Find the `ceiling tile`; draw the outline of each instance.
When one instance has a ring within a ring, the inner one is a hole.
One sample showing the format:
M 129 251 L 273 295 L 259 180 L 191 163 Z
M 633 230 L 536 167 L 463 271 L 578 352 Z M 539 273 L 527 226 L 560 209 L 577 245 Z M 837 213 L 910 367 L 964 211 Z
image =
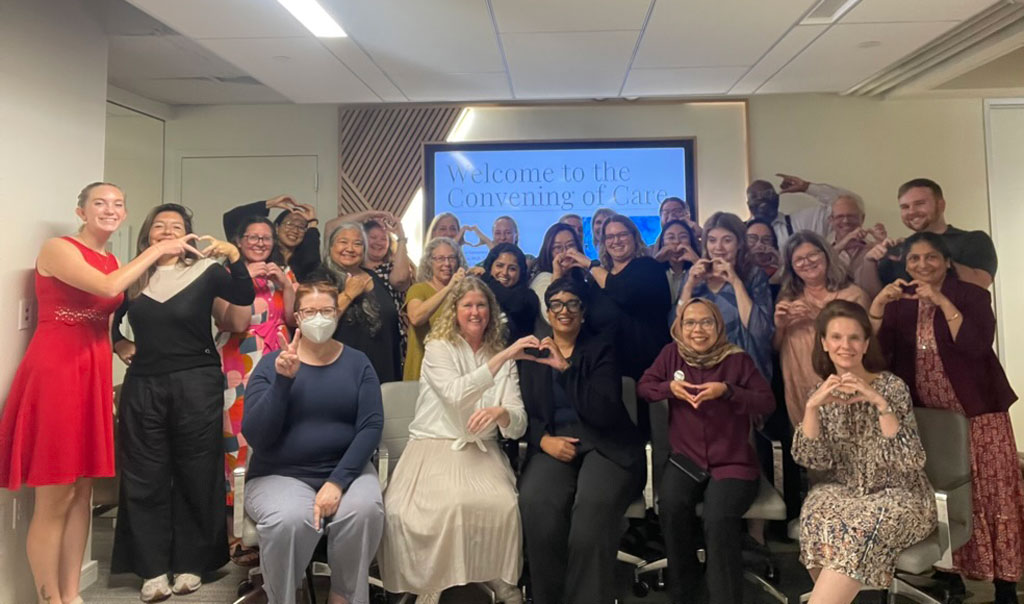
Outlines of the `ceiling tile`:
M 628 97 L 637 96 L 646 97 L 699 95 L 720 95 L 726 93 L 746 71 L 746 67 L 714 67 L 704 68 L 631 69 L 622 95 Z
M 729 92 L 730 94 L 743 95 L 751 94 L 801 52 L 829 27 L 825 25 L 806 25 L 792 28 L 786 35 L 773 46 L 771 50 L 738 81 Z
M 791 62 L 759 89 L 760 93 L 835 92 L 846 90 L 903 58 L 955 25 L 955 22 L 929 22 L 925 23 L 841 24 L 834 26 L 816 40 Z M 878 43 L 867 47 L 858 47 L 863 43 Z
M 814 0 L 728 0 L 690 0 L 686 2 L 658 2 L 645 31 L 633 64 L 633 68 L 682 67 L 747 66 L 755 64 L 786 31 L 797 22 L 813 4 Z
M 431 0 L 427 2 L 400 0 L 347 1 L 337 0 L 321 0 L 322 4 L 333 9 L 334 14 L 341 15 L 341 22 L 350 36 L 374 61 L 387 74 L 414 72 L 433 73 L 467 73 L 504 71 L 504 67 L 486 2 L 482 0 Z
M 380 102 L 380 98 L 359 79 L 315 38 L 245 39 L 205 39 L 200 42 L 214 52 L 237 65 L 262 82 L 298 103 L 365 103 Z
M 338 38 L 328 39 L 320 39 L 320 41 L 328 50 L 344 64 L 366 85 L 370 88 L 385 102 L 403 102 L 409 100 L 396 85 L 351 38 Z
M 861 23 L 910 22 L 939 21 L 963 21 L 995 3 L 995 0 L 863 0 L 849 12 L 841 19 L 842 24 Z
M 147 36 L 108 36 L 109 49 L 108 54 L 108 77 L 137 77 L 156 78 L 198 76 L 241 76 L 247 74 L 186 37 L 177 35 L 149 35 Z
M 182 34 L 194 39 L 211 38 L 274 38 L 312 35 L 288 11 L 275 0 L 127 0 L 133 4 Z
M 548 0 L 491 0 L 499 32 L 566 32 L 589 31 L 638 30 L 642 27 L 653 0 L 561 0 L 555 3 Z
M 169 104 L 249 104 L 286 103 L 290 100 L 262 84 L 248 84 L 228 83 L 202 78 L 175 78 L 161 79 L 128 78 L 124 79 L 112 79 L 111 84 L 147 98 Z
M 638 35 L 636 31 L 621 32 L 553 33 L 520 33 L 503 35 L 503 41 L 516 99 L 618 97 Z
M 430 74 L 411 72 L 392 76 L 396 83 L 411 102 L 459 102 L 505 100 L 511 98 L 506 72 L 490 73 L 469 73 L 465 74 L 437 73 Z

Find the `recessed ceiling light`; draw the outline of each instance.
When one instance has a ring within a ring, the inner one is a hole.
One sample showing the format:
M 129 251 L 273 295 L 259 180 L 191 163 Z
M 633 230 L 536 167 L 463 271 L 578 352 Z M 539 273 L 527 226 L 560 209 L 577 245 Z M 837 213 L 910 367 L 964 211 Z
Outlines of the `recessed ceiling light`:
M 857 44 L 857 47 L 863 49 L 871 48 L 880 46 L 882 42 L 875 40 L 867 40 L 869 41 L 864 41 Z
M 277 0 L 284 7 L 304 26 L 317 37 L 324 38 L 340 38 L 347 37 L 347 33 L 341 27 L 316 0 Z

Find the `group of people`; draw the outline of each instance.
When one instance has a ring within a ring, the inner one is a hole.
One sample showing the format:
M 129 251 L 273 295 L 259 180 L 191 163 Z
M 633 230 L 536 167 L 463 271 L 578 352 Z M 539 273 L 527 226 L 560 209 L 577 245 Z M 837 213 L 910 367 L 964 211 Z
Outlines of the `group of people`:
M 116 415 L 121 481 L 112 570 L 141 576 L 143 602 L 199 590 L 203 576 L 232 558 L 262 566 L 261 598 L 291 604 L 316 545 L 326 535 L 333 604 L 366 603 L 370 564 L 377 559 L 385 588 L 433 604 L 449 586 L 485 582 L 505 604 L 520 604 L 523 571 L 536 604 L 611 602 L 619 522 L 645 480 L 644 446 L 650 436 L 648 403 L 668 400 L 670 455 L 658 486 L 659 516 L 668 556 L 668 589 L 676 603 L 704 589 L 713 604 L 741 602 L 743 515 L 756 496 L 763 465 L 752 443 L 751 430 L 775 431 L 794 461 L 808 469 L 810 489 L 786 494 L 800 520 L 801 559 L 815 580 L 812 604 L 851 602 L 861 587 L 887 587 L 899 552 L 932 532 L 936 513 L 912 410 L 915 405 L 959 412 L 970 419 L 974 514 L 972 538 L 936 576 L 962 592 L 962 576 L 995 582 L 998 604 L 1017 602 L 1014 588 L 1024 566 L 1024 495 L 1007 408 L 1016 398 L 992 349 L 995 326 L 988 290 L 997 266 L 989 237 L 947 225 L 942 188 L 927 178 L 906 182 L 896 194 L 908 238 L 892 239 L 883 225 L 867 226 L 863 201 L 850 191 L 782 174 L 782 182 L 754 181 L 746 191 L 750 219 L 719 211 L 699 225 L 685 200 L 671 196 L 660 204 L 661 233 L 650 246 L 630 218 L 603 207 L 589 221 L 599 258 L 583 254 L 584 219 L 570 213 L 548 228 L 536 256 L 523 253 L 513 217 L 498 217 L 490 237 L 444 213 L 430 223 L 419 268 L 411 262 L 401 224 L 392 214 L 373 211 L 333 218 L 320 230 L 313 207 L 283 196 L 238 207 L 224 215 L 225 241 L 193 233 L 189 209 L 165 203 L 146 215 L 134 260 L 122 266 L 103 248 L 126 214 L 125 194 L 111 183 L 91 183 L 78 197 L 79 233 L 46 242 L 35 265 L 40 324 L 15 378 L 0 421 L 0 487 L 37 487 L 27 549 L 41 602 L 79 602 L 78 572 L 88 533 L 91 480 L 114 474 L 110 344 L 128 368 Z M 404 379 L 420 381 L 409 442 L 383 494 L 372 461 L 386 417 L 380 384 Z M 247 552 L 228 531 L 224 506 L 244 505 L 259 533 L 260 552 Z M 468 267 L 461 248 L 469 231 L 491 248 L 480 266 Z M 791 215 L 780 211 L 780 193 L 812 194 L 820 203 Z M 515 473 L 500 443 L 524 440 L 527 457 Z M 245 501 L 233 500 L 231 471 L 248 465 Z M 623 402 L 623 376 L 636 380 L 637 408 Z M 696 555 L 702 530 L 706 557 L 703 578 Z M 751 522 L 745 533 L 763 543 L 763 526 Z

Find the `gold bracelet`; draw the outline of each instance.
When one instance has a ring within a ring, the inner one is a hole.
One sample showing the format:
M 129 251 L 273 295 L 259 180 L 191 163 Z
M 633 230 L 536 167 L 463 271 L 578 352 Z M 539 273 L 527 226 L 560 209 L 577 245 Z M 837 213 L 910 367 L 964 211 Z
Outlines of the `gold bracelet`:
M 962 317 L 962 316 L 960 312 L 956 312 L 953 316 L 947 319 L 947 322 L 952 322 Z
M 889 405 L 887 404 L 884 410 L 878 410 L 878 413 L 879 417 L 885 416 L 886 415 L 890 415 L 894 414 L 894 413 Z
M 870 313 L 868 313 L 868 315 L 871 319 L 878 320 L 884 320 L 884 315 L 882 316 L 877 316 Z

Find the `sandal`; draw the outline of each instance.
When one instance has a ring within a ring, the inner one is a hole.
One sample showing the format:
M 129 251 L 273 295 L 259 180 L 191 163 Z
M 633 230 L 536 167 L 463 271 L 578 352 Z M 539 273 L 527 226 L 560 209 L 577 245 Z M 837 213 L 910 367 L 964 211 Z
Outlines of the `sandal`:
M 259 560 L 260 556 L 258 548 L 245 548 L 241 543 L 237 543 L 231 548 L 230 559 L 237 565 L 243 567 L 254 567 L 259 565 Z

